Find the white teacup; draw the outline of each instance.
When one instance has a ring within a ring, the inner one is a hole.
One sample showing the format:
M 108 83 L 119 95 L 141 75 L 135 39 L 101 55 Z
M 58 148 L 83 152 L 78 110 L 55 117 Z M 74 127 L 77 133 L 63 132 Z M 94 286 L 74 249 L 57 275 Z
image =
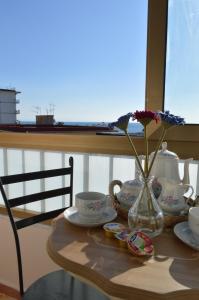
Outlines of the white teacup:
M 190 228 L 197 243 L 199 243 L 199 207 L 191 207 L 189 210 L 188 219 L 188 223 Z
M 80 216 L 82 217 L 91 219 L 91 218 L 95 219 L 100 218 L 100 217 L 105 210 L 105 209 L 107 205 L 107 200 L 108 200 L 105 194 L 99 192 L 95 192 L 90 191 L 86 192 L 82 192 L 75 195 L 75 205 L 77 208 Z

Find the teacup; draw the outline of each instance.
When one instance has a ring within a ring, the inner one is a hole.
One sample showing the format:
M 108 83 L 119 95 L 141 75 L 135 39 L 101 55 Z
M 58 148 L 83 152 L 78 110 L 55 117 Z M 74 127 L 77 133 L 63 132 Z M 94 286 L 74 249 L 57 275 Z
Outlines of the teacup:
M 199 207 L 191 207 L 189 210 L 188 219 L 188 223 L 190 228 L 197 243 L 199 243 Z
M 77 208 L 80 216 L 85 218 L 94 219 L 100 218 L 100 217 L 105 210 L 105 209 L 107 205 L 107 200 L 108 200 L 106 195 L 99 192 L 89 191 L 87 192 L 82 192 L 75 195 L 75 205 Z

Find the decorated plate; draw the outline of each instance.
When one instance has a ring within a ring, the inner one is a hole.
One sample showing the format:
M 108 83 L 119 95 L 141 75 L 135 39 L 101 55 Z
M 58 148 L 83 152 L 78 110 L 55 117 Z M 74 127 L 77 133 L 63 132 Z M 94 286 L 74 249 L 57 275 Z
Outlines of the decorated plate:
M 79 214 L 78 209 L 74 206 L 69 208 L 64 211 L 64 216 L 66 220 L 73 224 L 78 226 L 89 227 L 95 227 L 100 226 L 115 219 L 117 217 L 117 213 L 116 210 L 111 207 L 107 207 L 100 217 L 99 217 L 95 220 L 96 219 L 91 219 L 83 217 Z

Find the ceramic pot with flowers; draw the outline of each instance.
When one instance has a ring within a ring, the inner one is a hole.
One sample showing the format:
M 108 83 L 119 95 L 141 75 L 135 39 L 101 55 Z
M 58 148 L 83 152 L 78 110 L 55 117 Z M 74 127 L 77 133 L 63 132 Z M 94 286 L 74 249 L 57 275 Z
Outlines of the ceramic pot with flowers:
M 159 197 L 158 198 L 158 202 L 162 209 L 166 214 L 172 214 L 179 215 L 183 213 L 188 213 L 188 211 L 190 207 L 188 204 L 189 200 L 193 194 L 194 193 L 194 189 L 193 188 L 190 184 L 176 183 L 176 181 L 167 179 L 168 178 L 163 177 L 158 179 L 162 187 L 162 190 Z M 189 197 L 185 198 L 184 194 L 188 192 L 190 192 Z
M 184 162 L 184 174 L 182 179 L 180 178 L 179 169 L 180 160 L 177 154 L 167 149 L 167 143 L 166 141 L 162 143 L 162 149 L 158 151 L 153 166 L 151 170 L 151 175 L 153 175 L 157 180 L 158 182 L 159 178 L 164 178 L 172 181 L 177 184 L 176 185 L 180 184 L 184 184 L 186 185 L 190 184 L 189 173 L 189 165 L 193 158 L 185 159 Z M 151 162 L 153 158 L 154 154 L 154 152 L 152 152 L 149 156 L 149 162 Z
M 167 147 L 167 142 L 162 142 L 162 149 L 158 151 L 157 155 L 150 173 L 154 176 L 153 189 L 156 193 L 156 197 L 159 203 L 163 210 L 167 214 L 179 214 L 184 213 L 188 210 L 189 206 L 187 204 L 194 191 L 192 186 L 190 185 L 189 174 L 189 163 L 194 159 L 190 158 L 185 160 L 184 163 L 184 170 L 183 179 L 180 178 L 179 169 L 180 160 L 177 154 L 168 150 Z M 191 190 L 191 193 L 187 199 L 185 200 L 184 194 Z M 149 161 L 153 159 L 154 152 L 152 152 L 149 157 Z
M 121 211 L 123 211 L 123 216 L 128 216 L 128 212 L 130 208 L 135 202 L 142 188 L 142 183 L 137 177 L 136 179 L 130 180 L 127 181 L 123 183 L 119 180 L 113 180 L 109 185 L 109 193 L 114 202 L 114 206 Z M 117 185 L 120 189 L 118 193 L 114 193 L 114 190 Z
M 142 183 L 140 180 L 140 172 L 136 161 L 135 163 L 135 179 L 130 180 L 123 182 L 119 180 L 113 180 L 109 185 L 109 193 L 114 203 L 115 208 L 119 211 L 126 220 L 128 217 L 128 212 L 130 208 L 135 202 L 142 188 Z M 118 188 L 119 186 L 119 190 L 116 194 L 115 192 L 116 188 Z

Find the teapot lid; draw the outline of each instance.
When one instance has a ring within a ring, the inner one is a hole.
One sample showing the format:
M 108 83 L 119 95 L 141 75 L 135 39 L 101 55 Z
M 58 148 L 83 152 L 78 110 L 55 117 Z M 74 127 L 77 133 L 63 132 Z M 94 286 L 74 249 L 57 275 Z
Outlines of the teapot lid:
M 178 158 L 177 154 L 168 150 L 167 149 L 167 142 L 163 142 L 162 145 L 162 149 L 158 151 L 157 155 L 159 159 L 160 158 L 164 158 L 173 159 L 178 159 Z
M 137 179 L 127 181 L 123 184 L 125 188 L 130 189 L 128 190 L 139 188 L 137 189 L 141 188 L 142 184 L 142 183 L 139 179 L 135 178 Z

